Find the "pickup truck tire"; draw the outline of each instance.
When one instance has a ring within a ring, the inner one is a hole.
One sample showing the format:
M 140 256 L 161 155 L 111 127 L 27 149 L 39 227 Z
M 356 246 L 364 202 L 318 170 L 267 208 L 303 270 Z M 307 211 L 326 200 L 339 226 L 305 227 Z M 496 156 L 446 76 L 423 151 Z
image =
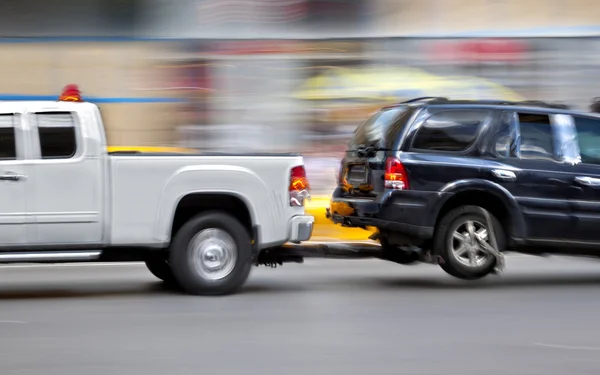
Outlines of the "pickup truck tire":
M 224 295 L 236 292 L 244 285 L 250 273 L 252 265 L 252 255 L 251 238 L 246 228 L 236 219 L 227 213 L 219 212 L 209 212 L 195 216 L 182 226 L 176 234 L 170 246 L 169 262 L 173 273 L 179 284 L 185 292 L 196 295 Z
M 148 269 L 154 276 L 163 281 L 167 284 L 176 284 L 177 282 L 174 276 L 171 268 L 168 262 L 168 255 L 164 252 L 155 252 L 153 251 L 148 254 L 145 260 L 145 263 Z
M 483 207 L 465 205 L 452 210 L 445 215 L 436 226 L 433 243 L 433 252 L 442 257 L 441 268 L 449 274 L 455 277 L 467 280 L 474 280 L 484 277 L 493 272 L 496 262 L 496 258 L 490 255 L 477 250 L 476 240 L 470 236 L 468 228 L 472 224 L 474 234 L 489 243 L 489 230 Z M 504 230 L 497 218 L 490 214 L 491 219 L 499 251 L 504 251 L 506 247 L 506 238 Z

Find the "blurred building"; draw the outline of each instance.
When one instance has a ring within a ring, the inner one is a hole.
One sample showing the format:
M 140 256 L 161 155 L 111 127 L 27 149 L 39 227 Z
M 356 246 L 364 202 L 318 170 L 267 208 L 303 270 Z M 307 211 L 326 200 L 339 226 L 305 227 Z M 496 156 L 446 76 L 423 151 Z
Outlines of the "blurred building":
M 375 34 L 389 36 L 407 35 L 418 36 L 456 36 L 471 37 L 494 36 L 511 36 L 528 37 L 597 35 L 600 30 L 600 3 L 594 0 L 424 0 L 417 1 L 406 0 L 373 0 L 373 17 L 376 18 Z
M 323 130 L 322 111 L 315 102 L 298 101 L 292 94 L 303 82 L 330 66 L 345 67 L 388 65 L 419 67 L 436 74 L 483 77 L 516 90 L 529 98 L 565 101 L 584 107 L 595 96 L 600 52 L 599 32 L 600 2 L 585 0 L 176 0 L 56 0 L 51 2 L 38 0 L 3 0 L 0 4 L 0 63 L 4 77 L 0 91 L 0 99 L 31 98 L 54 98 L 66 83 L 77 83 L 88 97 L 99 103 L 108 126 L 109 142 L 114 145 L 172 145 L 185 139 L 185 145 L 201 147 L 226 146 L 229 138 L 238 135 L 238 140 L 229 144 L 234 148 L 242 138 L 248 148 L 289 150 L 301 147 L 307 129 Z M 244 129 L 260 129 L 261 137 L 249 137 Z

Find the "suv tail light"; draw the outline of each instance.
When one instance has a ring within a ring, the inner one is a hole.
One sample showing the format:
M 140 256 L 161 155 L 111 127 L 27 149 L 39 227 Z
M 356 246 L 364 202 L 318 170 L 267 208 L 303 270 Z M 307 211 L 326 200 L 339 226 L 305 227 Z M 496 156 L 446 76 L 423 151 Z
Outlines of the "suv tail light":
M 338 185 L 343 185 L 344 183 L 343 172 L 344 162 L 342 161 L 338 169 L 336 178 L 337 180 Z
M 292 168 L 290 173 L 289 196 L 289 206 L 304 206 L 305 199 L 310 199 L 310 188 L 306 173 L 304 166 L 297 166 Z
M 387 189 L 401 190 L 405 190 L 409 189 L 409 184 L 408 175 L 402 163 L 398 158 L 394 157 L 388 157 L 386 160 L 386 167 L 384 177 L 384 187 Z

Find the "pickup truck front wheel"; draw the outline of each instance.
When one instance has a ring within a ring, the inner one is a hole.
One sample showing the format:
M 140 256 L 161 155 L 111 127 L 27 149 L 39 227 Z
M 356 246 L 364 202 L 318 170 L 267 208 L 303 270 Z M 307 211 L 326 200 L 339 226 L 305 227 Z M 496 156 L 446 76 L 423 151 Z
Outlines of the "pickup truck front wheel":
M 252 259 L 251 240 L 248 232 L 238 220 L 228 214 L 220 212 L 212 212 L 198 215 L 190 220 L 180 228 L 172 242 L 170 249 L 169 262 L 173 274 L 183 289 L 190 294 L 201 295 L 222 295 L 234 293 L 244 285 L 250 273 L 252 265 Z

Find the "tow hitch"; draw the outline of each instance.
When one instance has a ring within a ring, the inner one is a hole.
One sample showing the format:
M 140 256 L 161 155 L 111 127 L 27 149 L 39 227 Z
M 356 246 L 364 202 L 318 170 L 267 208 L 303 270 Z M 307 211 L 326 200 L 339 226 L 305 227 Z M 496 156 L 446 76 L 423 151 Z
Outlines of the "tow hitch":
M 286 244 L 279 247 L 262 250 L 255 264 L 256 266 L 263 265 L 274 268 L 285 263 L 303 263 L 304 258 L 352 259 L 359 259 L 380 258 L 381 254 L 381 245 L 374 243 L 359 242 L 353 243 L 313 243 L 291 244 Z
M 442 264 L 444 259 L 427 250 L 412 246 L 408 247 L 401 247 L 400 251 L 392 255 L 385 254 L 380 244 L 372 241 L 378 239 L 378 234 L 372 234 L 369 242 L 331 243 L 320 243 L 312 242 L 297 244 L 289 244 L 262 250 L 255 263 L 256 267 L 262 265 L 274 268 L 285 263 L 303 263 L 305 258 L 353 259 L 361 259 L 376 258 L 403 264 L 409 264 L 419 262 L 434 264 Z M 505 267 L 505 259 L 503 253 L 499 251 L 493 224 L 490 213 L 481 207 L 482 213 L 486 219 L 490 243 L 483 240 L 479 241 L 480 249 L 495 258 L 496 262 L 493 272 L 495 274 L 501 274 Z

